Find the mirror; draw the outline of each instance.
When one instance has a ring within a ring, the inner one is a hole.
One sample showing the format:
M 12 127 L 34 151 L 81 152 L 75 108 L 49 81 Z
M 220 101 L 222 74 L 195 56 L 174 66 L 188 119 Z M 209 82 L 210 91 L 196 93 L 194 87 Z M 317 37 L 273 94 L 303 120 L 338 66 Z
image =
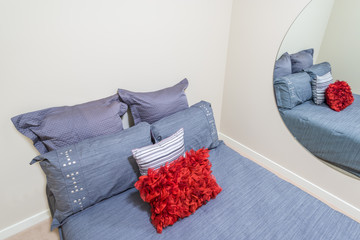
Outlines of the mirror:
M 360 7 L 360 1 L 352 0 L 312 0 L 304 9 L 289 29 L 280 47 L 274 69 L 274 92 L 280 114 L 285 124 L 296 139 L 317 158 L 332 167 L 350 176 L 360 179 L 360 69 L 358 58 L 360 54 L 360 27 L 360 15 L 357 11 Z M 327 103 L 328 99 L 324 91 L 328 87 L 330 76 L 333 83 L 335 80 L 346 81 L 351 88 L 354 99 L 353 104 L 338 112 L 331 109 Z M 299 62 L 302 70 L 298 73 L 294 68 Z M 309 55 L 313 62 L 307 67 Z M 290 73 L 288 69 L 290 65 Z

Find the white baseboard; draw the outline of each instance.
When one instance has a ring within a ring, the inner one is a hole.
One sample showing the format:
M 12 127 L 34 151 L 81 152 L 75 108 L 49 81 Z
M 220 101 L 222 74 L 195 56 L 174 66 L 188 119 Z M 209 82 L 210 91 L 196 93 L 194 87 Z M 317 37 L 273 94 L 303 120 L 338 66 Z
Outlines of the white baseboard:
M 0 230 L 0 239 L 5 239 L 18 233 L 26 229 L 51 217 L 49 210 L 45 210 L 45 211 L 39 213 L 21 221 L 4 229 Z
M 219 138 L 223 140 L 230 147 L 244 156 L 255 162 L 261 166 L 272 172 L 281 178 L 289 182 L 303 190 L 338 211 L 341 212 L 351 218 L 360 223 L 360 209 L 359 209 L 347 202 L 327 191 L 309 181 L 285 168 L 273 161 L 240 143 L 224 134 L 219 133 Z

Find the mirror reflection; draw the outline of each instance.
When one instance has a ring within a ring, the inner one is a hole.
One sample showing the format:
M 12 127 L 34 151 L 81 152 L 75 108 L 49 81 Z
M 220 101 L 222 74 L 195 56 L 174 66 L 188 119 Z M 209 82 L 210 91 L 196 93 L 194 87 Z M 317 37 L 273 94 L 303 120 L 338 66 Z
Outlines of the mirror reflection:
M 287 33 L 279 50 L 274 69 L 274 90 L 278 109 L 285 124 L 296 139 L 315 156 L 329 165 L 346 174 L 358 178 L 360 177 L 360 94 L 360 68 L 357 64 L 360 53 L 360 30 L 357 26 L 360 22 L 360 15 L 356 13 L 360 6 L 360 1 L 350 0 L 312 0 L 295 21 Z

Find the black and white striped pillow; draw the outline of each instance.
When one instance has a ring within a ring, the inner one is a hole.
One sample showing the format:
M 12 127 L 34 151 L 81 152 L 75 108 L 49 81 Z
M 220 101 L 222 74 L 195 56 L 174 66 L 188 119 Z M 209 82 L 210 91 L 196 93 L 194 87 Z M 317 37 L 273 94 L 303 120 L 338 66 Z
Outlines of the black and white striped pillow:
M 155 169 L 159 168 L 167 163 L 165 162 L 170 162 L 175 160 L 185 153 L 184 140 L 184 128 L 180 128 L 176 133 L 169 137 L 155 144 L 136 149 L 132 150 L 133 156 L 138 164 L 141 175 L 146 175 L 149 168 L 153 168 Z

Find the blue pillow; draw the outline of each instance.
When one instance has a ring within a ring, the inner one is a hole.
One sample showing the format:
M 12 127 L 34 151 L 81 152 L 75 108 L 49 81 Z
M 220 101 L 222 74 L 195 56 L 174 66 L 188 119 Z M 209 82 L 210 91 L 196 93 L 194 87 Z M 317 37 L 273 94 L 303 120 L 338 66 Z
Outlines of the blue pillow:
M 132 92 L 127 90 L 121 89 L 117 90 L 120 97 L 125 103 L 129 105 L 135 124 L 145 121 L 151 124 L 164 117 L 172 114 L 178 111 L 188 108 L 188 104 L 186 96 L 184 92 L 188 85 L 188 80 L 185 78 L 177 84 L 171 87 L 156 91 L 152 92 Z
M 17 130 L 24 135 L 32 140 L 36 149 L 42 154 L 61 147 L 79 142 L 84 139 L 102 135 L 114 133 L 123 130 L 121 116 L 127 112 L 127 105 L 121 102 L 117 94 L 115 95 L 105 98 L 77 105 L 71 106 L 54 107 L 27 113 L 16 116 L 11 119 Z
M 292 73 L 292 68 L 290 56 L 286 51 L 275 63 L 274 72 L 274 79 L 288 75 Z
M 314 49 L 306 49 L 308 50 L 303 50 L 299 52 L 290 55 L 290 56 L 292 67 L 292 73 L 295 73 L 300 72 L 312 66 L 313 64 L 313 57 Z
M 219 144 L 218 136 L 214 118 L 212 109 L 210 103 L 202 101 L 186 109 L 164 118 L 156 122 L 151 125 L 151 131 L 152 135 L 156 142 L 159 142 L 164 139 L 170 136 L 179 129 L 182 128 L 184 129 L 184 135 L 185 151 L 189 151 L 191 149 L 197 150 L 201 148 L 207 148 L 211 149 L 217 147 Z
M 100 201 L 133 187 L 139 176 L 139 171 L 135 160 L 132 156 L 132 148 L 140 148 L 151 144 L 150 125 L 146 123 L 141 123 L 136 126 L 129 128 L 118 133 L 87 139 L 81 142 L 52 151 L 36 157 L 32 160 L 31 164 L 40 162 L 41 167 L 46 175 L 48 188 L 54 196 L 55 200 L 55 210 L 51 229 L 61 226 L 68 217 Z
M 302 103 L 311 99 L 312 98 L 311 79 L 309 75 L 305 72 L 301 72 L 289 75 L 279 78 L 274 81 L 274 87 L 277 105 L 279 108 L 290 109 Z
M 333 82 L 333 78 L 331 72 L 331 67 L 329 63 L 327 62 L 322 62 L 324 63 L 316 64 L 305 70 L 310 76 L 312 80 L 311 83 L 312 86 L 313 100 L 316 104 L 321 104 L 325 102 L 325 92 L 328 86 Z

